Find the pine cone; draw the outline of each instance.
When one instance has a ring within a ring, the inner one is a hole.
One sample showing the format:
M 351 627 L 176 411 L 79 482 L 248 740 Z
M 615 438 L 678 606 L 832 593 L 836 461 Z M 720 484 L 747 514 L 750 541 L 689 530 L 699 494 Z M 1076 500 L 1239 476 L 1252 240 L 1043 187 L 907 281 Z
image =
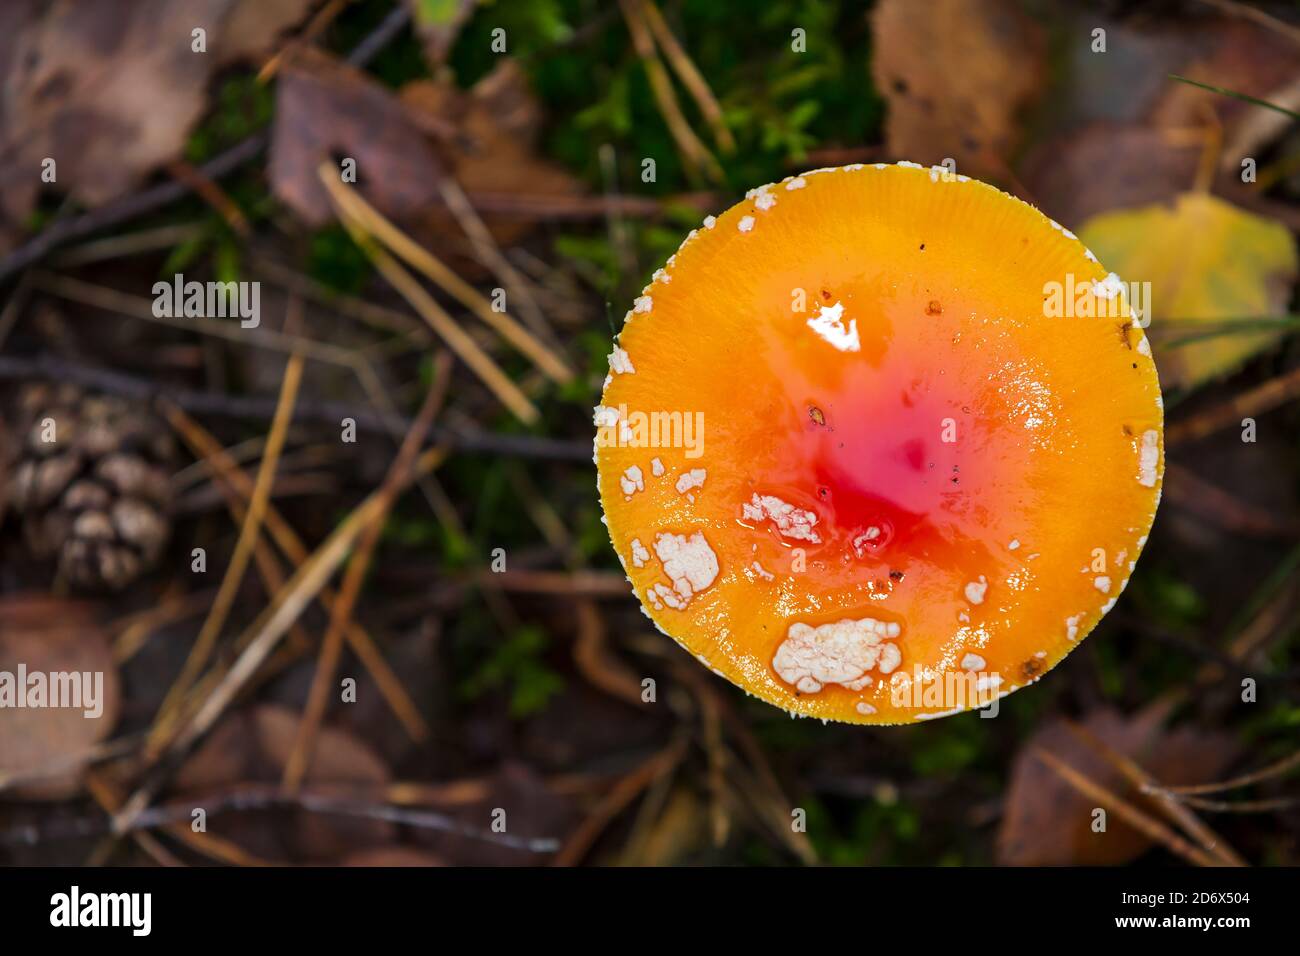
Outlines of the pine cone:
M 60 573 L 74 586 L 91 589 L 122 589 L 157 562 L 170 532 L 169 515 L 174 444 L 165 427 L 146 407 L 114 396 L 90 395 L 71 385 L 39 385 L 26 386 L 17 397 L 16 426 L 10 437 L 15 459 L 10 469 L 9 503 L 22 521 L 27 544 L 38 558 L 57 558 Z

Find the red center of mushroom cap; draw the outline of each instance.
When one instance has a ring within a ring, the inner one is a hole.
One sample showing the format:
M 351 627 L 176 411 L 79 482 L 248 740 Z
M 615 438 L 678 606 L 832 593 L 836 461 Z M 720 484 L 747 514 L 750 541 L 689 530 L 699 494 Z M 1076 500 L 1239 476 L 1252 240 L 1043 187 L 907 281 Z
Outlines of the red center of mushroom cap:
M 971 581 L 992 570 L 1005 547 L 1004 532 L 980 502 L 996 501 L 998 478 L 1023 459 L 1029 441 L 1025 430 L 1005 427 L 1015 409 L 1002 399 L 999 389 L 1016 370 L 990 351 L 978 349 L 948 323 L 939 334 L 926 312 L 943 306 L 926 298 L 871 302 L 840 285 L 830 299 L 842 323 L 855 322 L 861 347 L 856 351 L 836 351 L 810 335 L 806 315 L 784 316 L 767 327 L 764 342 L 748 372 L 770 397 L 758 415 L 767 424 L 768 447 L 752 448 L 752 489 L 817 515 L 817 541 L 795 540 L 841 584 L 850 584 L 867 572 L 896 583 L 914 558 L 951 568 L 968 567 Z M 1010 324 L 967 309 L 969 325 L 986 337 L 990 328 Z M 1039 414 L 1045 419 L 1051 402 L 1039 401 Z

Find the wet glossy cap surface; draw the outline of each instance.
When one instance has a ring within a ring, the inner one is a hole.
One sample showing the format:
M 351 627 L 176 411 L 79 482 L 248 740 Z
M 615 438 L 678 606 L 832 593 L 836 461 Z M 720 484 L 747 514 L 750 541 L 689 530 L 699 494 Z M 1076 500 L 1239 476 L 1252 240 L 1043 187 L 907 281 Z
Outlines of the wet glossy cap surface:
M 692 234 L 630 310 L 595 417 L 600 491 L 612 542 L 648 615 L 703 663 L 751 693 L 794 713 L 862 723 L 908 723 L 974 707 L 1037 680 L 1087 635 L 1125 586 L 1155 514 L 1163 463 L 1161 394 L 1146 337 L 1130 317 L 1121 287 L 1072 235 L 1025 204 L 977 181 L 907 164 L 819 170 L 760 189 Z

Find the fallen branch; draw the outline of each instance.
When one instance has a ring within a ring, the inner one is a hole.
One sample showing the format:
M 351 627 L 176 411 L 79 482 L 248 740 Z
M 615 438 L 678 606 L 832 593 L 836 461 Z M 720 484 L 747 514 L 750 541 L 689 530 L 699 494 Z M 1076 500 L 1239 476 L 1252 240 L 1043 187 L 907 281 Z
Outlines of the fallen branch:
M 268 421 L 274 416 L 275 398 L 260 396 L 237 396 L 214 392 L 171 388 L 115 371 L 76 363 L 53 355 L 44 354 L 28 357 L 0 355 L 0 380 L 19 381 L 29 380 L 60 381 L 143 401 L 162 399 L 191 414 Z M 591 441 L 553 439 L 527 435 L 499 434 L 462 426 L 436 425 L 430 431 L 431 441 L 455 451 L 491 453 L 512 457 L 578 462 L 591 461 Z M 348 403 L 302 398 L 295 412 L 296 421 L 335 424 L 350 416 L 360 428 L 381 430 L 399 438 L 409 430 L 412 420 L 404 416 L 374 412 Z
M 218 793 L 187 798 L 183 803 L 158 804 L 136 815 L 121 831 L 111 826 L 108 819 L 97 816 L 54 821 L 42 826 L 22 826 L 0 832 L 0 845 L 30 845 L 49 840 L 72 839 L 142 831 L 184 822 L 187 828 L 195 807 L 202 806 L 209 818 L 219 814 L 262 810 L 297 809 L 315 813 L 377 820 L 421 829 L 445 832 L 528 852 L 545 854 L 555 852 L 559 845 L 557 839 L 542 837 L 524 837 L 492 832 L 470 826 L 442 813 L 421 808 L 366 802 L 323 788 L 287 794 L 274 785 L 251 784 Z

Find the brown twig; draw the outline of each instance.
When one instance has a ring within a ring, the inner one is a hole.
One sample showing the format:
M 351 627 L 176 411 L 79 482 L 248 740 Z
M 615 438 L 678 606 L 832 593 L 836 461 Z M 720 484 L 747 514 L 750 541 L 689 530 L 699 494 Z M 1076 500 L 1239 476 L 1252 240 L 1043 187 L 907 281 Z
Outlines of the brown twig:
M 318 10 L 299 35 L 293 38 L 283 47 L 267 59 L 259 70 L 256 78 L 259 83 L 268 83 L 279 70 L 289 50 L 316 39 L 338 16 L 352 0 L 331 0 Z
M 248 238 L 251 233 L 249 222 L 241 209 L 216 182 L 191 164 L 182 160 L 175 160 L 166 166 L 167 173 L 185 185 L 216 211 L 231 230 L 241 237 Z
M 1233 398 L 1166 427 L 1165 441 L 1167 446 L 1199 440 L 1223 428 L 1240 425 L 1242 419 L 1270 411 L 1300 396 L 1300 366 Z
M 143 734 L 134 734 L 99 742 L 74 753 L 61 755 L 41 766 L 17 771 L 0 771 L 0 792 L 26 782 L 35 781 L 62 774 L 130 753 L 138 748 L 143 742 Z
M 1119 772 L 1140 792 L 1156 796 L 1156 805 L 1170 818 L 1170 822 L 1182 827 L 1188 834 L 1198 840 L 1203 849 L 1217 857 L 1226 865 L 1238 867 L 1247 865 L 1246 861 L 1224 840 L 1189 810 L 1167 794 L 1161 792 L 1153 777 L 1131 758 L 1116 750 L 1085 727 L 1068 719 L 1064 725 L 1079 740 Z
M 379 503 L 348 564 L 331 612 L 329 626 L 323 639 L 318 663 L 292 749 L 283 772 L 283 786 L 290 792 L 300 789 L 314 752 L 317 733 L 324 716 L 330 690 L 342 653 L 344 637 L 387 517 L 430 426 L 446 396 L 449 369 L 445 353 L 440 353 L 441 359 L 425 401 L 379 489 Z
M 403 337 L 418 347 L 428 347 L 436 341 L 429 329 L 418 319 L 406 312 L 370 302 L 364 299 L 339 292 L 310 277 L 276 261 L 269 251 L 264 255 L 259 255 L 249 264 L 251 269 L 308 301 L 383 332 L 392 333 Z
M 560 355 L 540 341 L 506 312 L 499 312 L 473 287 L 429 251 L 411 239 L 367 202 L 358 192 L 347 188 L 332 174 L 328 178 L 332 198 L 374 237 L 457 300 L 534 363 L 540 370 L 557 383 L 572 381 L 573 373 Z
M 232 467 L 228 453 L 212 439 L 212 449 L 207 459 L 217 471 L 213 484 L 223 497 L 234 522 L 242 527 L 247 523 L 255 484 L 249 480 L 247 498 L 241 498 L 226 474 L 219 469 Z M 259 530 L 253 548 L 253 555 L 267 595 L 274 595 L 284 586 L 286 579 L 280 563 Z M 154 729 L 155 738 L 164 741 L 174 725 L 186 715 L 192 706 L 205 697 L 220 672 L 219 666 L 191 689 L 183 703 L 164 716 L 160 715 Z M 196 445 L 195 432 L 201 439 L 208 436 L 195 423 L 169 415 L 170 423 L 191 447 Z M 296 623 L 290 630 L 290 643 L 302 651 L 310 646 L 310 641 L 300 623 Z M 268 522 L 273 513 L 269 497 L 260 524 Z M 154 750 L 148 755 L 151 759 L 157 755 Z
M 1173 462 L 1167 462 L 1163 488 L 1172 502 L 1230 531 L 1260 537 L 1294 537 L 1300 534 L 1300 522 L 1280 516 L 1276 512 L 1262 508 L 1241 500 L 1227 491 L 1201 477 L 1192 470 Z
M 111 814 L 120 803 L 120 799 L 107 779 L 92 769 L 85 773 L 85 783 L 87 791 L 106 813 Z M 131 835 L 135 843 L 160 866 L 169 867 L 180 867 L 180 863 L 152 834 L 145 832 L 138 832 Z M 110 836 L 100 842 L 93 852 L 87 865 L 92 866 L 102 865 L 103 861 L 108 859 L 119 838 Z
M 590 600 L 579 600 L 576 605 L 578 624 L 578 633 L 573 650 L 574 661 L 580 672 L 592 685 L 619 699 L 640 709 L 643 705 L 640 681 L 622 663 L 608 653 L 604 623 L 594 602 Z
M 1300 766 L 1300 749 L 1284 758 L 1260 769 L 1225 781 L 1204 784 L 1176 786 L 1166 785 L 1154 787 L 1167 793 L 1178 795 L 1195 795 L 1220 792 L 1227 790 L 1244 788 L 1266 780 L 1281 776 Z
M 206 227 L 202 222 L 189 222 L 150 228 L 112 235 L 73 246 L 53 256 L 50 264 L 57 269 L 65 269 L 147 253 L 169 250 L 200 237 L 204 234 Z
M 599 608 L 583 585 L 603 578 L 610 587 L 618 575 L 585 570 L 568 529 L 549 503 L 538 492 L 532 481 L 520 469 L 511 468 L 511 480 L 531 519 L 552 547 L 566 556 L 569 573 L 518 570 L 478 575 L 481 584 L 487 588 L 499 583 L 503 590 L 528 590 L 532 593 L 564 594 L 573 599 L 577 622 L 577 632 L 572 652 L 574 662 L 580 672 L 593 686 L 639 709 L 644 705 L 640 681 L 609 650 L 606 627 Z M 613 592 L 622 595 L 627 593 L 625 587 Z
M 549 837 L 528 837 L 487 831 L 465 824 L 450 816 L 423 808 L 370 802 L 346 788 L 321 785 L 288 795 L 276 785 L 244 784 L 238 786 L 189 798 L 182 802 L 155 805 L 124 819 L 121 811 L 108 823 L 101 817 L 54 820 L 38 829 L 23 827 L 0 832 L 0 846 L 56 839 L 82 838 L 107 833 L 123 834 L 180 824 L 190 819 L 195 805 L 201 805 L 210 817 L 220 814 L 281 809 L 296 809 L 312 813 L 375 820 L 418 829 L 450 833 L 501 846 L 539 854 L 552 853 L 559 842 Z
M 246 630 L 236 644 L 245 648 L 195 714 L 171 740 L 166 756 L 174 758 L 188 751 L 194 743 L 208 732 L 233 699 L 252 678 L 308 604 L 319 594 L 347 555 L 381 503 L 377 493 L 372 493 L 341 522 L 324 542 L 298 569 L 268 607 Z M 169 774 L 170 767 L 163 765 L 141 784 L 114 819 L 114 829 L 123 833 L 146 808 Z M 433 448 L 421 454 L 407 478 L 409 482 L 436 469 L 446 457 L 443 448 Z
M 435 178 L 439 195 L 468 238 L 475 258 L 504 284 L 510 294 L 520 305 L 522 315 L 536 333 L 553 338 L 554 334 L 534 296 L 527 280 L 500 251 L 490 231 L 482 220 L 472 201 L 452 175 L 444 174 Z
M 1212 812 L 1243 813 L 1271 813 L 1294 808 L 1300 805 L 1300 797 L 1283 797 L 1260 800 L 1223 801 L 1183 795 L 1174 798 L 1190 806 Z
M 1275 592 L 1268 595 L 1252 617 L 1231 640 L 1225 652 L 1232 661 L 1243 662 L 1278 633 L 1282 625 L 1292 619 L 1291 608 L 1296 591 L 1296 586 L 1286 579 L 1278 584 Z M 1227 671 L 1224 665 L 1218 661 L 1211 661 L 1200 668 L 1190 681 L 1170 687 L 1153 700 L 1146 709 L 1155 714 L 1166 716 L 1185 702 L 1199 696 L 1205 689 L 1218 683 Z
M 1203 3 L 1229 15 L 1253 21 L 1271 31 L 1276 32 L 1295 43 L 1300 43 L 1300 27 L 1279 19 L 1263 10 L 1235 0 L 1198 0 Z
M 210 611 L 180 673 L 162 703 L 147 749 L 152 757 L 159 753 L 171 715 L 204 667 L 225 625 L 258 540 L 280 454 L 290 425 L 303 369 L 303 357 L 296 353 L 290 356 L 284 372 L 278 406 L 271 427 L 248 507 L 233 553 Z M 302 308 L 298 299 L 290 299 L 291 313 Z
M 678 680 L 691 690 L 691 701 L 709 700 L 708 706 L 717 710 L 732 735 L 738 742 L 746 760 L 730 761 L 728 769 L 741 780 L 730 789 L 741 798 L 749 802 L 758 821 L 766 826 L 794 856 L 810 866 L 818 862 L 817 852 L 805 833 L 796 831 L 791 825 L 791 803 L 780 784 L 761 745 L 746 722 L 738 716 L 728 702 L 718 691 L 715 678 L 681 655 L 673 654 L 670 659 Z M 662 647 L 662 642 L 656 642 L 655 647 Z
M 259 328 L 243 328 L 239 324 L 217 318 L 166 316 L 155 315 L 152 300 L 68 277 L 37 272 L 32 277 L 38 288 L 58 296 L 162 325 L 251 346 L 289 354 L 300 351 L 305 357 L 350 369 L 377 410 L 391 415 L 395 412 L 377 374 L 364 355 L 344 346 L 321 342 L 307 336 Z
M 203 391 L 171 388 L 112 370 L 93 367 L 47 354 L 25 357 L 0 354 L 0 380 L 32 380 L 65 381 L 85 387 L 146 401 L 158 399 L 192 414 L 267 421 L 274 415 L 274 400 L 263 396 L 239 396 Z M 573 441 L 526 435 L 497 434 L 462 425 L 433 426 L 430 435 L 437 444 L 459 451 L 590 464 L 591 441 Z M 360 427 L 378 430 L 400 437 L 410 428 L 410 418 L 377 412 L 346 403 L 301 399 L 299 403 L 295 419 L 336 425 L 343 417 L 352 417 Z
M 562 571 L 513 569 L 499 573 L 479 572 L 472 577 L 478 586 L 519 593 L 559 596 L 577 598 L 621 598 L 631 596 L 630 586 L 624 576 L 615 572 L 590 570 Z
M 1087 798 L 1108 807 L 1123 820 L 1153 841 L 1162 844 L 1173 853 L 1196 865 L 1213 867 L 1222 863 L 1202 849 L 1189 842 L 1169 828 L 1121 797 L 1093 782 L 1073 767 L 1048 751 L 1038 748 L 1033 751 L 1034 756 L 1044 763 L 1069 785 Z
M 216 835 L 193 830 L 183 819 L 163 825 L 164 831 L 202 855 L 222 864 L 245 867 L 259 867 L 271 865 L 266 861 L 255 856 L 232 842 Z M 123 798 L 116 785 L 104 775 L 92 771 L 87 776 L 88 788 L 96 800 L 110 816 L 120 808 Z M 165 865 L 176 866 L 183 865 L 147 830 L 137 829 L 129 835 L 155 859 L 166 860 Z M 104 854 L 121 838 L 110 834 L 101 846 Z
M 685 738 L 678 736 L 665 748 L 652 756 L 622 778 L 596 806 L 568 838 L 552 861 L 552 865 L 559 867 L 575 866 L 585 858 L 600 835 L 616 817 L 635 801 L 638 796 L 657 779 L 671 772 L 678 766 L 686 750 Z
M 646 218 L 660 217 L 670 205 L 694 208 L 702 213 L 718 207 L 721 198 L 715 193 L 706 191 L 686 193 L 661 199 L 646 197 L 624 196 L 613 197 L 580 195 L 538 195 L 476 191 L 465 195 L 478 211 L 496 216 L 551 221 L 580 221 L 600 219 L 607 215 L 611 206 L 622 215 Z
M 536 423 L 540 418 L 538 410 L 521 390 L 458 324 L 451 318 L 404 268 L 372 238 L 366 227 L 339 196 L 337 191 L 346 189 L 328 164 L 323 163 L 318 171 L 321 180 L 330 194 L 342 224 L 384 277 L 408 302 L 460 359 L 464 362 L 513 414 L 526 424 Z
M 164 415 L 195 453 L 211 463 L 218 483 L 226 494 L 235 521 L 241 521 L 253 488 L 253 482 L 209 433 L 177 408 L 164 406 Z M 378 687 L 381 695 L 414 742 L 428 737 L 429 729 L 399 679 L 389 666 L 372 638 L 360 624 L 351 620 L 345 630 L 349 644 Z M 288 560 L 298 569 L 308 559 L 308 551 L 294 530 L 273 505 L 268 505 L 265 516 L 267 531 Z M 320 595 L 321 602 L 327 613 L 333 613 L 334 593 L 328 588 L 323 588 Z

